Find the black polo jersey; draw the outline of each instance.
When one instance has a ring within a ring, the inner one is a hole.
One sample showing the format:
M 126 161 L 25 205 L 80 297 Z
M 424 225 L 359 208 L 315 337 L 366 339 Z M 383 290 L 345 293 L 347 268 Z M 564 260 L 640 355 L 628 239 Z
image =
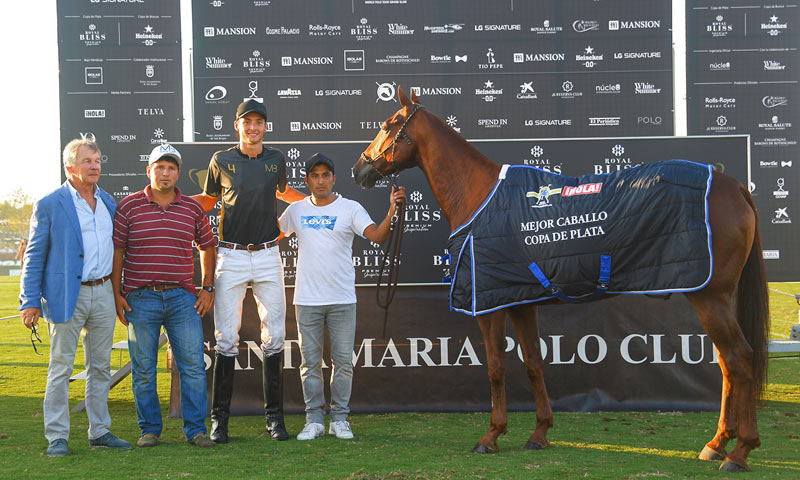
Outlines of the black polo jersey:
M 276 190 L 284 193 L 287 185 L 285 158 L 283 153 L 278 150 L 265 146 L 261 154 L 254 158 L 246 156 L 236 146 L 229 149 L 216 152 L 211 158 L 204 188 L 205 194 L 214 197 L 221 196 L 222 201 L 218 234 L 220 240 L 242 244 L 257 244 L 274 240 L 280 235 L 280 228 L 278 224 Z

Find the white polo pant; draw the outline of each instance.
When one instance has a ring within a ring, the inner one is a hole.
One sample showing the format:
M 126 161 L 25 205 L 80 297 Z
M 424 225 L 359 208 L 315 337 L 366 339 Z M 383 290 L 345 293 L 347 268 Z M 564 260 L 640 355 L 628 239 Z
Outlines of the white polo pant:
M 225 356 L 237 357 L 242 316 L 242 306 L 248 284 L 252 282 L 253 293 L 257 304 L 261 327 L 261 349 L 268 354 L 280 353 L 284 348 L 285 320 L 286 305 L 285 300 L 283 267 L 278 246 L 252 252 L 219 247 L 215 275 L 215 290 L 214 313 L 216 346 L 214 350 Z

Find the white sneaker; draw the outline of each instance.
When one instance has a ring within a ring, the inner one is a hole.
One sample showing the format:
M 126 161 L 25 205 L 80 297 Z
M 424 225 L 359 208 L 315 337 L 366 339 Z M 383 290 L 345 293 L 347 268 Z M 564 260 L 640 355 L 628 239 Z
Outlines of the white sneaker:
M 353 434 L 351 430 L 349 422 L 345 420 L 346 421 L 331 421 L 329 430 L 329 434 L 334 435 L 340 439 L 353 439 Z
M 296 436 L 297 440 L 305 441 L 306 440 L 312 440 L 324 434 L 324 425 L 319 423 L 307 423 L 301 432 Z

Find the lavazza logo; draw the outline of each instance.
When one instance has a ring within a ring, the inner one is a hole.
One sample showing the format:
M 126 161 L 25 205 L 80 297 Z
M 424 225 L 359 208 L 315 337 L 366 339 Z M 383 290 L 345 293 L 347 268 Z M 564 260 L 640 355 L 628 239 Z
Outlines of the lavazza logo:
M 286 88 L 284 89 L 279 89 L 277 92 L 277 96 L 282 99 L 298 99 L 302 95 L 302 91 L 300 89 Z
M 308 24 L 308 35 L 313 36 L 342 36 L 342 27 L 339 25 L 317 24 Z
M 230 69 L 234 63 L 228 62 L 225 58 L 221 57 L 213 56 L 206 56 L 205 59 L 205 68 L 213 70 L 224 69 Z
M 704 108 L 709 109 L 730 109 L 736 107 L 736 98 L 730 97 L 731 98 L 719 96 L 721 97 L 705 97 Z
M 563 163 L 557 163 L 552 161 L 545 153 L 544 149 L 541 145 L 535 144 L 530 149 L 530 158 L 522 158 L 523 164 L 536 167 L 552 173 L 561 174 L 563 169 Z
M 257 27 L 218 27 L 208 26 L 203 28 L 204 37 L 223 37 L 228 36 L 232 37 L 241 36 L 255 36 L 257 33 Z

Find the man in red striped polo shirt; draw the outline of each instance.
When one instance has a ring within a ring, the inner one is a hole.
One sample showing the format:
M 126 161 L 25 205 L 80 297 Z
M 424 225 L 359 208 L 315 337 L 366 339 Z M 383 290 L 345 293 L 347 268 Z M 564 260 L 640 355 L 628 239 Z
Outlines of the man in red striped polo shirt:
M 200 447 L 211 447 L 216 444 L 208 436 L 205 424 L 207 405 L 203 334 L 201 318 L 212 306 L 214 296 L 215 242 L 206 216 L 200 205 L 176 187 L 181 164 L 181 154 L 169 144 L 154 147 L 146 170 L 151 184 L 122 200 L 116 212 L 113 239 L 115 249 L 112 276 L 118 318 L 128 329 L 129 350 L 132 364 L 132 383 L 139 425 L 142 435 L 137 444 L 140 448 L 157 446 L 162 429 L 161 409 L 156 388 L 156 368 L 158 356 L 158 341 L 162 324 L 166 329 L 174 359 L 180 375 L 181 403 L 184 423 L 183 432 L 189 442 Z M 194 271 L 193 242 L 199 247 L 202 273 L 202 287 L 197 294 L 192 280 Z

